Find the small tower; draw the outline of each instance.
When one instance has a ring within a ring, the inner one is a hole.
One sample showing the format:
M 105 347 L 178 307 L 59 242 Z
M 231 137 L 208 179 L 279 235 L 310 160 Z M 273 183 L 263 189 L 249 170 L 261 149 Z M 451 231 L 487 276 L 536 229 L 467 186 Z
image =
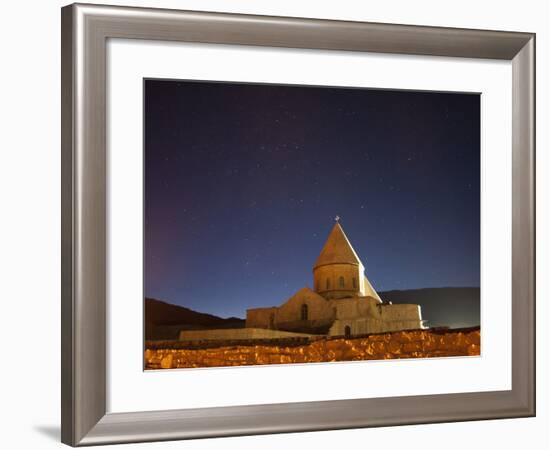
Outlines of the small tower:
M 335 299 L 349 297 L 360 297 L 369 296 L 382 301 L 364 274 L 364 267 L 358 256 L 351 245 L 340 224 L 338 215 L 336 221 L 320 254 L 313 268 L 314 282 L 314 290 L 326 299 Z

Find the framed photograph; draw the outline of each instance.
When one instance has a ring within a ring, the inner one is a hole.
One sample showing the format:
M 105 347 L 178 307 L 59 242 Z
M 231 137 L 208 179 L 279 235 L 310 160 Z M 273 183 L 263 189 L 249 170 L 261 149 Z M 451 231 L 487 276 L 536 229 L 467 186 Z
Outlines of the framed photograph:
M 144 79 L 145 195 L 144 199 L 145 369 L 185 368 L 480 355 L 480 94 L 195 81 Z M 356 245 L 370 250 L 369 277 Z M 352 227 L 353 245 L 343 228 L 344 222 Z M 375 287 L 409 288 L 378 292 Z
M 531 33 L 444 28 L 76 4 L 62 8 L 62 441 L 71 446 L 534 416 L 535 412 L 534 175 L 535 36 Z

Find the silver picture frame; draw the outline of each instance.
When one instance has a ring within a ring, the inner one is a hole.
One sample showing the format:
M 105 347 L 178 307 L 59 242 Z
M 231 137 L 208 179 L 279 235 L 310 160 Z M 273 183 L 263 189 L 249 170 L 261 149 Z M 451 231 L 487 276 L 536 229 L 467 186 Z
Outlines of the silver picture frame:
M 62 7 L 62 281 L 62 442 L 72 446 L 277 433 L 535 416 L 535 33 L 529 33 L 339 21 L 80 4 Z M 339 400 L 329 401 L 187 409 L 117 413 L 107 413 L 107 393 L 106 286 L 107 280 L 106 43 L 111 38 L 211 43 L 491 59 L 511 61 L 513 78 L 512 131 L 513 172 L 512 199 L 512 389 L 503 391 Z

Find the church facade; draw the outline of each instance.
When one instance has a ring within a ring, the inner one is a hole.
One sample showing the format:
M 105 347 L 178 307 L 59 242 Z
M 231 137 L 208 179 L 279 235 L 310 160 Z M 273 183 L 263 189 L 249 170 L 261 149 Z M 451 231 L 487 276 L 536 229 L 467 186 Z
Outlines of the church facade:
M 365 268 L 352 246 L 338 220 L 332 229 L 324 246 L 313 267 L 313 289 L 306 287 L 299 290 L 280 306 L 248 309 L 246 317 L 246 328 L 264 329 L 288 332 L 337 336 L 349 336 L 373 333 L 425 328 L 420 306 L 415 304 L 392 304 L 382 300 L 364 273 Z

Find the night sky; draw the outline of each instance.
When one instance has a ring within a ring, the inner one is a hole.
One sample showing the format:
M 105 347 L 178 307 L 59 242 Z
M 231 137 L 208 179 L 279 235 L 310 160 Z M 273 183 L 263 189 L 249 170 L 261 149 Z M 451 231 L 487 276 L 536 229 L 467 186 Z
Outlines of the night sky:
M 337 216 L 366 269 L 365 273 L 377 291 L 431 287 L 480 286 L 480 97 L 469 94 L 159 80 L 145 80 L 145 295 L 223 317 L 245 317 L 246 308 L 279 305 L 300 288 L 312 285 L 312 267 Z

